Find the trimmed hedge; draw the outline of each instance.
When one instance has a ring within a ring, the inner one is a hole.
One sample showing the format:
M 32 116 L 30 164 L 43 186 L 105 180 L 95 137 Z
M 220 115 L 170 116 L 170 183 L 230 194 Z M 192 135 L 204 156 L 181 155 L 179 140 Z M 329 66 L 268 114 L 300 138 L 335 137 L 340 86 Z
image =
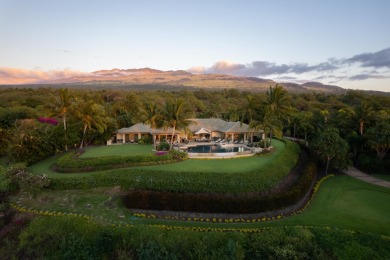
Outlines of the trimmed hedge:
M 287 207 L 296 203 L 307 193 L 316 177 L 317 169 L 313 162 L 306 166 L 297 182 L 288 189 L 280 193 L 272 194 L 267 196 L 251 197 L 246 196 L 228 197 L 221 195 L 213 194 L 213 195 L 201 193 L 196 194 L 192 193 L 165 192 L 146 190 L 132 190 L 125 196 L 124 201 L 125 206 L 129 208 L 153 210 L 186 211 L 193 212 L 216 213 L 229 213 L 240 214 L 257 213 L 275 210 Z
M 72 153 L 68 153 L 58 159 L 54 166 L 54 170 L 58 172 L 70 173 L 73 172 L 87 172 L 119 168 L 139 166 L 145 166 L 177 162 L 179 160 L 183 160 L 188 158 L 187 153 L 175 151 L 171 151 L 167 153 L 162 155 L 156 154 L 149 154 L 126 156 L 108 156 L 92 158 L 80 158 Z

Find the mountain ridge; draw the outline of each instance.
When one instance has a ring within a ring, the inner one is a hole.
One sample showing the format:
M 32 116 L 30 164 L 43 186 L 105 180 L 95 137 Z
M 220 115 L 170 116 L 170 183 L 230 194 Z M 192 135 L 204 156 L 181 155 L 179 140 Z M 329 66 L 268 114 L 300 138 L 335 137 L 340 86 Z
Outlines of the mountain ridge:
M 278 82 L 268 79 L 254 77 L 238 76 L 222 74 L 197 74 L 182 70 L 173 70 L 165 71 L 149 68 L 120 69 L 115 68 L 107 70 L 98 70 L 93 72 L 72 76 L 64 77 L 52 80 L 44 80 L 40 82 L 32 84 L 20 84 L 20 86 L 41 86 L 62 87 L 95 88 L 101 89 L 105 87 L 113 89 L 117 89 L 158 90 L 158 89 L 165 90 L 197 89 L 212 90 L 235 89 L 242 91 L 259 92 L 263 92 L 268 90 L 270 86 L 274 87 L 275 85 L 280 84 L 289 91 L 294 92 L 320 92 L 341 94 L 348 91 L 338 86 L 331 85 L 327 85 L 317 82 L 308 82 L 301 84 L 290 82 Z M 15 87 L 16 85 L 7 85 Z

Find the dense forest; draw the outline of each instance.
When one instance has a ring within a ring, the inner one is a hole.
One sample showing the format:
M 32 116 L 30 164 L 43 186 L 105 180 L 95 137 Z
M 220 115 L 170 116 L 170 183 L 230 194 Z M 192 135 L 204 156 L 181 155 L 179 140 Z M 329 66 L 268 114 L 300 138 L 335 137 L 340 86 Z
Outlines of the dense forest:
M 313 148 L 323 165 L 332 170 L 343 170 L 348 164 L 352 164 L 369 173 L 386 173 L 390 163 L 388 151 L 390 147 L 390 97 L 381 95 L 371 95 L 358 91 L 349 91 L 344 94 L 306 93 L 290 93 L 281 86 L 277 86 L 264 93 L 241 92 L 233 89 L 218 91 L 195 90 L 167 91 L 84 90 L 80 89 L 30 88 L 0 88 L 0 154 L 3 164 L 22 162 L 30 164 L 67 150 L 83 148 L 83 146 L 105 144 L 116 130 L 140 122 L 150 122 L 150 109 L 155 108 L 154 114 L 162 113 L 171 104 L 179 103 L 186 106 L 187 115 L 199 118 L 221 118 L 228 121 L 240 121 L 248 124 L 254 129 L 262 129 L 271 137 L 279 137 L 286 136 L 299 139 Z

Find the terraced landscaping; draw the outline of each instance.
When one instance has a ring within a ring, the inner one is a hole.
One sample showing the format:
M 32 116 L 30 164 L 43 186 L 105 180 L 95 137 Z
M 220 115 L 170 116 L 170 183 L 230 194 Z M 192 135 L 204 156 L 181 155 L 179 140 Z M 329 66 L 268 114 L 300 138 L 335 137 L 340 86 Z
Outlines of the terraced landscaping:
M 21 237 L 21 241 L 38 241 L 41 228 L 61 233 L 71 226 L 74 233 L 88 234 L 88 240 L 98 236 L 105 237 L 109 234 L 128 239 L 139 238 L 145 240 L 133 242 L 132 249 L 137 245 L 147 251 L 151 248 L 157 252 L 165 252 L 164 246 L 175 252 L 189 252 L 193 247 L 191 242 L 182 244 L 188 250 L 176 250 L 178 241 L 191 241 L 203 246 L 208 245 L 199 255 L 211 255 L 221 243 L 228 248 L 247 245 L 249 249 L 257 242 L 263 248 L 269 248 L 265 244 L 265 237 L 272 249 L 272 254 L 279 257 L 283 255 L 275 246 L 285 240 L 281 250 L 291 250 L 287 255 L 308 258 L 315 256 L 320 259 L 329 256 L 366 256 L 370 258 L 389 254 L 390 250 L 390 200 L 390 190 L 365 183 L 347 176 L 333 176 L 323 182 L 308 205 L 304 209 L 286 216 L 255 218 L 257 217 L 238 218 L 234 215 L 199 218 L 192 217 L 182 218 L 159 218 L 152 213 L 140 214 L 127 209 L 123 203 L 123 197 L 128 189 L 139 188 L 165 191 L 194 192 L 234 192 L 263 191 L 272 187 L 288 173 L 297 161 L 299 149 L 291 142 L 286 143 L 275 141 L 276 151 L 270 155 L 246 158 L 210 160 L 189 159 L 181 162 L 163 165 L 124 168 L 85 173 L 57 173 L 50 169 L 59 157 L 51 158 L 34 165 L 29 169 L 35 174 L 48 173 L 52 183 L 50 187 L 31 200 L 23 193 L 10 197 L 10 204 L 20 212 L 34 213 L 36 217 Z M 140 154 L 130 146 L 125 145 L 107 152 L 104 147 L 93 148 L 84 154 L 85 158 L 98 158 L 109 154 L 124 153 L 121 149 L 130 147 L 128 156 Z M 49 242 L 51 248 L 41 248 L 49 255 L 63 247 Z M 262 255 L 269 255 L 271 251 L 259 254 L 248 249 L 245 253 L 246 257 Z M 151 146 L 139 146 L 142 154 L 148 154 Z M 72 241 L 72 234 L 63 241 Z M 236 244 L 229 244 L 233 237 Z M 346 240 L 351 242 L 340 247 Z M 80 248 L 79 253 L 86 251 Z M 145 244 L 143 241 L 152 241 Z
M 152 217 L 146 218 L 133 218 L 133 213 L 122 205 L 120 195 L 122 191 L 118 188 L 101 188 L 86 190 L 53 191 L 41 193 L 36 199 L 29 199 L 23 196 L 19 201 L 23 207 L 39 210 L 45 215 L 44 211 L 80 214 L 84 216 L 89 216 L 95 221 L 110 224 L 124 225 L 130 224 L 175 226 L 189 228 L 197 227 L 204 228 L 241 229 L 260 229 L 268 227 L 280 227 L 293 226 L 316 227 L 346 230 L 351 230 L 355 232 L 370 232 L 390 236 L 390 194 L 390 190 L 365 183 L 347 176 L 336 176 L 329 179 L 322 184 L 321 188 L 307 209 L 297 215 L 276 220 L 244 223 L 212 223 L 212 218 L 209 222 L 170 220 L 159 220 Z M 18 197 L 14 197 L 13 203 L 17 202 Z

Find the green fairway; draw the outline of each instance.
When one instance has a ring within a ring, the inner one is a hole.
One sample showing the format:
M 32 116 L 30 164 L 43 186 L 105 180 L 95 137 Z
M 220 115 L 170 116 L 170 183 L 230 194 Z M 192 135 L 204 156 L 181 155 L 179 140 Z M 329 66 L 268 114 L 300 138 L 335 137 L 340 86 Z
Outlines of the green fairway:
M 153 153 L 152 148 L 153 150 L 153 145 L 131 144 L 124 144 L 122 145 L 101 146 L 95 147 L 88 147 L 84 153 L 79 157 L 82 158 L 88 158 L 105 156 L 109 156 L 120 155 L 127 156 L 131 155 L 148 154 Z

